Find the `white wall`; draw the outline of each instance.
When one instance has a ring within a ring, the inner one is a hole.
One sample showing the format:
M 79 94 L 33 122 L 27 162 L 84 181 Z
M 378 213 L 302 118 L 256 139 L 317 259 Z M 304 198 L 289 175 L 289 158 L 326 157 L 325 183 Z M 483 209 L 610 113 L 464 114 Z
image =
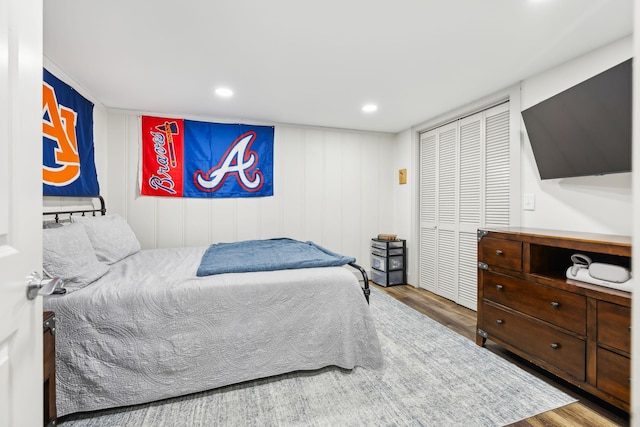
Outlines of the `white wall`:
M 631 173 L 626 173 L 598 176 L 544 180 L 540 179 L 529 140 L 523 127 L 522 193 L 535 195 L 535 211 L 523 211 L 523 226 L 599 233 L 631 235 L 632 210 Z M 632 57 L 632 37 L 628 37 L 550 70 L 544 72 L 523 81 L 521 87 L 522 110 L 527 108 Z
M 400 238 L 406 239 L 407 251 L 407 282 L 418 287 L 418 257 L 419 245 L 417 229 L 412 228 L 412 224 L 417 223 L 418 219 L 418 210 L 419 174 L 418 160 L 419 156 L 418 146 L 414 144 L 414 132 L 410 129 L 397 134 L 395 138 L 396 151 L 394 172 L 396 176 L 394 187 L 396 194 L 395 212 L 396 224 L 393 232 Z M 399 169 L 407 169 L 407 183 L 402 185 L 398 183 L 397 173 Z
M 517 211 L 513 217 L 513 224 L 529 227 L 591 232 L 598 233 L 630 235 L 632 214 L 631 173 L 541 181 L 521 117 L 512 119 L 520 135 L 512 135 L 513 143 L 522 144 L 520 184 L 520 192 L 514 192 L 513 205 Z M 632 56 L 632 38 L 628 37 L 552 69 L 526 79 L 521 84 L 521 93 L 511 88 L 430 119 L 396 135 L 396 168 L 408 168 L 408 185 L 396 187 L 396 214 L 397 222 L 394 228 L 400 236 L 407 239 L 408 251 L 408 283 L 418 286 L 418 229 L 419 173 L 418 158 L 419 154 L 417 132 L 474 111 L 501 98 L 509 97 L 512 103 L 520 103 L 520 111 L 624 61 Z M 521 194 L 535 194 L 535 211 L 522 211 Z
M 138 173 L 140 134 L 139 114 L 130 111 L 108 110 L 107 151 L 108 189 L 105 193 L 109 212 L 124 215 L 144 248 L 203 246 L 216 242 L 279 237 L 289 237 L 301 240 L 311 240 L 334 251 L 353 256 L 368 270 L 370 261 L 370 238 L 380 233 L 393 232 L 396 173 L 393 169 L 395 156 L 394 135 L 275 124 L 274 159 L 274 196 L 254 199 L 183 199 L 139 196 Z M 184 117 L 196 120 L 219 121 L 200 117 Z

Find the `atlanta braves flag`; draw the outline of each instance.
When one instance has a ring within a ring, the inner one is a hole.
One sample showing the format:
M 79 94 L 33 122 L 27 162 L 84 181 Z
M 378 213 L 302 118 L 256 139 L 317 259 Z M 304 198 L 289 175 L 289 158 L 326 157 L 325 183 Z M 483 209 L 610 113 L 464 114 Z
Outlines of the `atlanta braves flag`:
M 273 195 L 273 151 L 274 127 L 214 123 L 177 119 L 142 116 L 142 166 L 141 195 L 206 198 L 261 197 Z
M 42 124 L 43 134 L 43 194 L 55 196 L 96 196 L 100 193 L 94 159 L 93 122 L 93 104 L 79 94 L 70 86 L 60 80 L 43 68 Z

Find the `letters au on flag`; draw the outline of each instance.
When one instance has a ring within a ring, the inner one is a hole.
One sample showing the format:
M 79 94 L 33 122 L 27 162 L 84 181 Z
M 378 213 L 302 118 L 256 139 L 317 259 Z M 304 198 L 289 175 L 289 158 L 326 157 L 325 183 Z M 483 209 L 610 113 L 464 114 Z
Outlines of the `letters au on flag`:
M 79 94 L 70 86 L 60 80 L 44 69 L 43 74 L 42 120 L 43 138 L 43 194 L 54 196 L 96 196 L 100 193 L 94 158 L 93 125 L 93 104 Z
M 274 128 L 270 126 L 256 126 L 237 124 L 212 123 L 179 119 L 142 116 L 142 167 L 141 194 L 156 196 L 210 198 L 251 197 L 273 196 L 273 152 Z

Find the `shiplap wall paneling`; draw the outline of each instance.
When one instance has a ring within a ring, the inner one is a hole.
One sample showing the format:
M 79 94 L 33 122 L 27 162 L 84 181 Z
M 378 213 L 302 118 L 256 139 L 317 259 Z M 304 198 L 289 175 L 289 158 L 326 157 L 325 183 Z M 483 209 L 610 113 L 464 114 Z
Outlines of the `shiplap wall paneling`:
M 392 227 L 395 221 L 394 210 L 389 208 L 396 203 L 394 196 L 394 187 L 397 183 L 397 170 L 389 170 L 388 166 L 394 155 L 390 145 L 379 137 L 377 152 L 369 151 L 366 146 L 362 154 L 364 177 L 361 188 L 374 191 L 363 191 L 362 195 L 365 224 L 368 219 L 371 221 L 369 227 L 374 227 L 374 232 L 365 238 L 374 237 L 380 233 L 393 233 L 397 231 Z M 363 256 L 368 258 L 370 254 L 370 247 L 367 247 L 367 251 Z M 414 238 L 411 236 L 398 236 L 408 240 Z M 370 208 L 373 204 L 375 209 Z
M 342 150 L 342 135 L 334 132 L 324 132 L 324 147 L 325 151 L 323 176 L 326 184 L 323 188 L 322 198 L 323 200 L 322 212 L 324 223 L 322 240 L 328 248 L 337 248 L 341 247 L 341 240 L 343 214 L 342 205 L 343 195 L 344 171 L 342 165 L 344 160 Z
M 255 215 L 255 229 L 252 231 L 261 239 L 267 239 L 284 236 L 289 236 L 290 232 L 284 230 L 288 229 L 283 220 L 284 211 L 282 209 L 282 202 L 274 197 L 267 197 L 256 200 L 258 207 L 257 211 L 253 212 Z M 282 183 L 278 187 L 282 190 Z M 248 232 L 250 230 L 244 230 Z
M 184 242 L 184 247 L 190 247 L 207 246 L 213 241 L 210 225 L 214 222 L 211 219 L 214 206 L 205 199 L 185 199 L 184 204 L 185 205 L 183 222 Z
M 363 236 L 360 226 L 360 219 L 364 213 L 361 210 L 360 193 L 352 191 L 356 189 L 362 188 L 361 159 L 360 153 L 366 148 L 362 142 L 365 142 L 360 134 L 353 134 L 353 139 L 352 143 L 342 143 L 342 159 L 341 208 L 341 246 L 343 249 L 343 253 L 350 254 L 359 260 L 363 260 L 360 251 L 362 246 L 360 242 L 368 240 L 368 236 Z
M 156 205 L 155 224 L 156 230 L 155 234 L 156 238 L 156 245 L 159 247 L 180 247 L 184 246 L 184 208 L 183 210 L 184 200 L 170 197 L 160 197 L 155 199 Z
M 394 194 L 394 186 L 397 181 L 397 172 L 391 168 L 394 154 L 392 146 L 379 136 L 374 136 L 372 140 L 364 143 L 359 157 L 362 165 L 361 189 L 351 188 L 351 197 L 359 197 L 361 208 L 361 214 L 359 220 L 362 232 L 362 239 L 367 242 L 359 259 L 363 260 L 363 264 L 369 265 L 371 251 L 370 247 L 371 239 L 381 233 L 395 233 L 393 211 L 393 207 L 395 203 Z M 400 238 L 411 239 L 411 236 L 399 236 Z
M 238 199 L 239 207 L 250 209 L 253 204 L 257 205 L 257 209 L 251 212 L 251 223 L 252 227 L 243 231 L 252 237 L 242 238 L 237 240 L 255 239 L 257 235 L 259 239 L 266 239 L 287 236 L 288 238 L 290 231 L 286 229 L 283 219 L 285 214 L 283 208 L 283 203 L 288 199 L 290 191 L 286 175 L 291 168 L 282 168 L 283 152 L 290 149 L 291 151 L 290 155 L 294 157 L 296 148 L 282 143 L 287 139 L 277 135 L 283 130 L 280 128 L 274 128 L 274 135 L 274 197 L 267 197 Z
M 305 204 L 299 202 L 300 196 L 304 193 L 305 179 L 305 152 L 306 148 L 305 133 L 303 129 L 285 126 L 276 128 L 276 140 L 283 142 L 275 154 L 274 165 L 274 171 L 276 182 L 276 195 L 281 197 L 268 198 L 272 201 L 265 199 L 265 203 L 278 203 L 279 213 L 273 212 L 272 219 L 274 228 L 278 223 L 279 236 L 288 237 L 300 240 L 304 235 Z M 291 162 L 284 167 L 282 161 Z
M 144 248 L 202 246 L 217 242 L 278 237 L 290 237 L 301 240 L 311 240 L 332 250 L 356 257 L 363 267 L 369 268 L 369 239 L 382 232 L 393 232 L 394 140 L 392 135 L 284 125 L 276 126 L 274 149 L 274 196 L 263 198 L 229 199 L 188 199 L 139 196 L 139 183 L 140 127 L 139 114 L 109 109 L 108 124 L 108 149 L 109 191 L 107 199 L 109 211 L 125 216 Z
M 198 227 L 209 227 L 210 231 L 209 243 L 220 242 L 232 242 L 237 240 L 238 232 L 237 234 L 238 220 L 238 204 L 236 199 L 198 199 L 205 202 L 209 208 L 208 210 L 209 216 L 206 223 L 198 223 L 194 225 Z M 245 226 L 240 222 L 240 227 Z
M 236 209 L 235 236 L 234 240 L 242 241 L 260 238 L 264 235 L 260 227 L 259 221 L 263 214 L 265 215 L 264 209 L 261 209 L 261 201 L 256 199 L 244 198 L 232 199 L 232 201 L 235 205 Z M 270 230 L 263 230 L 266 232 Z
M 118 115 L 117 120 L 111 119 L 115 116 L 111 113 L 108 120 L 107 140 L 111 142 L 106 144 L 107 155 L 108 175 L 109 184 L 107 193 L 103 194 L 107 203 L 107 212 L 119 213 L 126 218 L 127 196 L 127 177 L 129 166 L 127 157 L 128 153 L 127 144 L 127 117 L 124 115 Z
M 308 240 L 318 242 L 322 241 L 323 231 L 323 200 L 322 196 L 325 184 L 323 180 L 325 167 L 324 157 L 325 153 L 324 140 L 323 132 L 315 129 L 308 129 L 303 131 L 304 135 L 304 191 L 302 192 L 300 201 L 302 202 L 304 211 L 303 215 L 304 229 L 304 235 L 308 236 Z

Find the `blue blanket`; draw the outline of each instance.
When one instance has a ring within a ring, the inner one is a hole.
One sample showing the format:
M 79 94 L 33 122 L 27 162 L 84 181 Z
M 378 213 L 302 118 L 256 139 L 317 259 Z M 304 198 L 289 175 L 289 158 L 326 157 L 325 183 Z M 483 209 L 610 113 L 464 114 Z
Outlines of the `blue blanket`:
M 285 238 L 278 239 L 241 241 L 243 242 L 212 244 L 204 253 L 196 276 L 202 276 L 226 273 L 248 272 L 335 266 L 339 266 L 355 262 L 355 258 L 343 256 L 321 247 L 311 242 L 303 242 Z

